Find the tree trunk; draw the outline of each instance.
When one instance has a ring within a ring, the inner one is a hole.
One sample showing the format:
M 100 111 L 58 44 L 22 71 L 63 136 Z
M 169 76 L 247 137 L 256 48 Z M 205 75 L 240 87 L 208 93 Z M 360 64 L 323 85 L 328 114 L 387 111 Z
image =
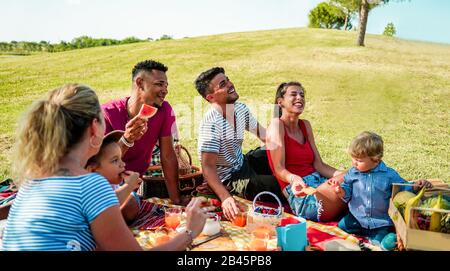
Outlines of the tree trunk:
M 368 0 L 362 0 L 359 12 L 359 23 L 358 32 L 357 45 L 360 46 L 364 46 L 364 41 L 367 23 L 368 20 L 369 6 Z
M 345 18 L 344 26 L 343 27 L 344 31 L 347 30 L 348 23 L 348 19 L 349 17 L 348 13 L 346 13 Z

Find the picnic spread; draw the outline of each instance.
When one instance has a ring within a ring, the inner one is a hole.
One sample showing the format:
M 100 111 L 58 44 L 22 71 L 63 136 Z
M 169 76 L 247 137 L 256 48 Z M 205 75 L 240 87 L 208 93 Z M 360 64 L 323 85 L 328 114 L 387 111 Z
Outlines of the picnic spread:
M 157 242 L 158 237 L 161 236 L 161 229 L 164 228 L 164 207 L 178 207 L 170 203 L 170 199 L 152 198 L 143 201 L 142 213 L 146 213 L 148 217 L 153 217 L 149 220 L 140 218 L 134 223 L 130 227 L 135 235 L 136 239 L 143 248 L 147 250 L 153 247 Z M 192 250 L 197 251 L 205 250 L 214 251 L 242 251 L 249 250 L 249 246 L 251 235 L 249 231 L 244 227 L 235 226 L 231 221 L 220 220 L 221 230 L 221 235 L 217 238 L 194 247 Z M 309 244 L 308 249 L 315 250 L 325 250 L 324 244 L 329 241 L 336 240 L 343 240 L 358 246 L 361 240 L 343 231 L 337 227 L 335 223 L 322 224 L 311 221 L 306 221 L 307 227 L 307 233 Z M 267 245 L 267 250 L 278 250 L 276 237 L 271 237 Z M 246 208 L 252 208 L 252 202 L 235 196 L 234 197 L 237 201 Z M 176 235 L 176 231 L 168 231 L 167 234 L 170 238 Z M 200 241 L 206 236 L 200 235 L 193 242 Z M 294 216 L 284 212 L 283 217 Z

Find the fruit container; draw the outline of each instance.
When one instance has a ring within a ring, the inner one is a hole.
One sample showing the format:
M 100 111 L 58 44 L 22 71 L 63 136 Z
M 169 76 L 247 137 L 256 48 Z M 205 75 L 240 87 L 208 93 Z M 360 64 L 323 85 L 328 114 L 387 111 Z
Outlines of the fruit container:
M 388 213 L 394 224 L 398 235 L 405 249 L 412 250 L 450 251 L 450 231 L 445 230 L 449 227 L 450 221 L 450 210 L 430 208 L 414 207 L 411 208 L 408 222 L 406 222 L 402 213 L 397 208 L 394 203 L 393 199 L 400 190 L 400 187 L 406 184 L 393 184 L 392 189 L 392 195 L 390 201 Z M 450 187 L 447 185 L 439 185 L 425 191 L 424 195 L 421 199 L 422 202 L 428 198 L 441 194 L 446 195 L 450 194 Z M 440 231 L 430 231 L 430 217 L 425 215 L 424 212 L 436 212 L 440 214 L 441 220 L 440 218 L 441 224 Z
M 255 196 L 252 207 L 248 210 L 247 217 L 247 231 L 252 232 L 256 227 L 263 226 L 270 228 L 271 232 L 275 234 L 275 229 L 278 225 L 283 215 L 283 209 L 282 204 L 280 200 L 276 195 L 272 193 L 267 191 L 263 191 Z M 261 205 L 257 205 L 256 201 L 260 196 L 265 194 L 269 195 L 275 198 L 278 204 L 278 208 L 274 208 Z

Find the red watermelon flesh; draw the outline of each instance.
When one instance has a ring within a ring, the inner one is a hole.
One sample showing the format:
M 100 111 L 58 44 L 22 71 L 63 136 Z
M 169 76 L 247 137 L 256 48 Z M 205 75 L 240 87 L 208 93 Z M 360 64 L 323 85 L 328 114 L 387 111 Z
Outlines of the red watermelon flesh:
M 139 115 L 140 117 L 144 119 L 148 119 L 154 116 L 156 113 L 158 109 L 155 107 L 145 104 L 143 104 L 140 110 Z

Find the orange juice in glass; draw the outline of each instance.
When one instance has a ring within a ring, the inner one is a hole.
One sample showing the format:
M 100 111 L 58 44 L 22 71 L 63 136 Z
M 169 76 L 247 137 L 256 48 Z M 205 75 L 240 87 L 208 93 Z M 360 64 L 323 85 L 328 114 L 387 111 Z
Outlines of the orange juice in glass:
M 236 216 L 232 221 L 233 224 L 240 227 L 244 227 L 246 226 L 247 218 L 247 214 L 244 212 L 239 212 Z
M 267 251 L 267 246 L 270 236 L 270 232 L 268 229 L 264 228 L 255 228 L 255 229 L 251 234 L 251 238 L 249 246 L 249 250 L 256 251 Z
M 174 230 L 178 227 L 181 222 L 181 218 L 182 210 L 181 208 L 169 208 L 165 209 L 165 225 L 173 230 Z

